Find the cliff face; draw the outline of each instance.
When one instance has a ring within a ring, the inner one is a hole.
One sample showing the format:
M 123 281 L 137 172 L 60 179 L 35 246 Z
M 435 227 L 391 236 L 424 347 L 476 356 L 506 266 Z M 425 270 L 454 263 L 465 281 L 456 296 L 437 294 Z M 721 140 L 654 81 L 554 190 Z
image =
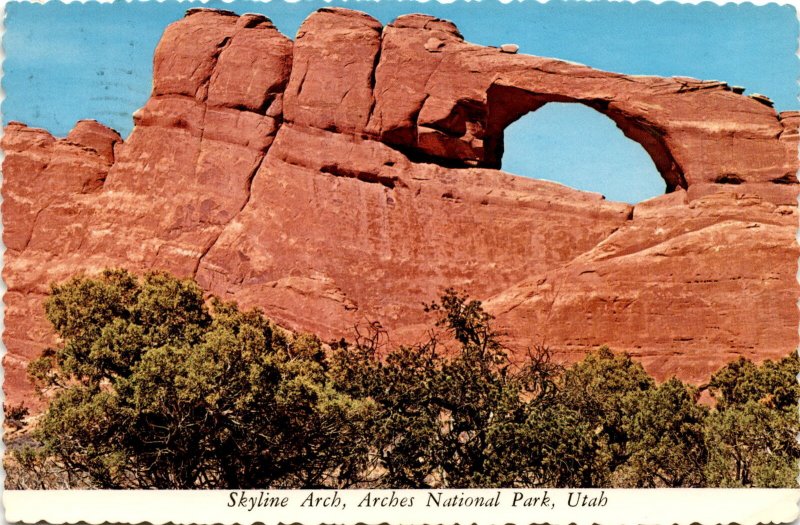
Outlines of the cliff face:
M 631 77 L 546 58 L 511 54 L 467 43 L 452 23 L 420 15 L 405 15 L 386 27 L 361 12 L 324 8 L 307 18 L 293 43 L 262 16 L 193 9 L 166 30 L 155 54 L 153 96 L 134 116 L 135 128 L 127 140 L 94 121 L 81 121 L 65 139 L 15 122 L 6 127 L 3 197 L 6 297 L 6 392 L 11 404 L 30 395 L 23 367 L 54 339 L 41 307 L 51 282 L 117 265 L 136 271 L 161 269 L 196 278 L 207 291 L 246 307 L 258 306 L 279 323 L 332 338 L 345 336 L 354 324 L 376 318 L 392 331 L 395 342 L 414 340 L 428 323 L 419 304 L 435 298 L 446 285 L 461 288 L 486 302 L 514 348 L 543 341 L 565 359 L 577 358 L 588 348 L 604 344 L 634 353 L 660 379 L 672 374 L 697 383 L 738 354 L 757 359 L 787 355 L 797 344 L 796 228 L 798 113 L 777 113 L 759 100 L 734 93 L 726 84 L 685 78 Z M 499 171 L 504 128 L 520 116 L 551 102 L 581 102 L 603 113 L 650 153 L 670 192 L 634 207 L 547 182 L 517 177 Z

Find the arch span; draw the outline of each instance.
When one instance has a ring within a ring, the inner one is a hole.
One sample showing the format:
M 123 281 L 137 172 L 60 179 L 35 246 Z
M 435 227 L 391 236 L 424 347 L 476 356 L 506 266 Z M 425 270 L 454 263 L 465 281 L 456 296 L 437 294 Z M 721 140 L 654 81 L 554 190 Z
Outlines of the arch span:
M 706 81 L 683 77 L 629 76 L 555 59 L 510 53 L 465 42 L 453 24 L 423 15 L 406 15 L 385 26 L 380 36 L 380 51 L 371 84 L 373 97 L 367 101 L 369 117 L 367 125 L 355 131 L 400 149 L 411 158 L 451 166 L 498 168 L 503 152 L 503 129 L 522 115 L 550 102 L 577 102 L 593 108 L 610 117 L 627 137 L 639 143 L 649 154 L 670 191 L 695 186 L 702 194 L 730 184 L 738 184 L 737 191 L 747 190 L 778 202 L 794 202 L 796 196 L 785 186 L 796 183 L 797 161 L 796 118 L 789 114 L 777 114 L 767 98 L 750 97 L 720 81 Z
M 643 115 L 632 115 L 617 107 L 613 107 L 608 101 L 596 99 L 580 99 L 562 95 L 540 94 L 514 87 L 492 84 L 487 93 L 487 120 L 485 144 L 485 161 L 488 166 L 500 168 L 504 149 L 504 131 L 511 124 L 526 114 L 537 110 L 548 103 L 579 103 L 589 107 L 607 116 L 613 121 L 626 137 L 640 144 L 650 156 L 666 184 L 666 192 L 669 193 L 678 188 L 688 188 L 682 169 L 671 153 L 664 139 L 665 132 Z

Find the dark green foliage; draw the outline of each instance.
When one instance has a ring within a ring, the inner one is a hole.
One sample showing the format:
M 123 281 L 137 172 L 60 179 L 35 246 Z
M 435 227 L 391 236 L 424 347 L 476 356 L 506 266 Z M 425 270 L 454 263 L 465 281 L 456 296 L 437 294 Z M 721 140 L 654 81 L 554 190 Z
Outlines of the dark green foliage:
M 702 473 L 706 455 L 702 432 L 706 409 L 697 405 L 697 392 L 673 378 L 658 387 L 638 362 L 633 361 L 628 355 L 612 353 L 608 348 L 602 347 L 588 355 L 564 373 L 560 387 L 563 402 L 579 412 L 579 420 L 590 426 L 593 431 L 587 438 L 591 440 L 593 453 L 585 457 L 593 462 L 585 468 L 589 476 L 584 483 L 592 486 L 653 487 L 703 486 L 704 482 Z
M 705 472 L 710 484 L 727 487 L 757 486 L 766 487 L 779 487 L 796 486 L 798 460 L 800 456 L 800 447 L 797 442 L 798 426 L 798 413 L 797 402 L 800 391 L 796 378 L 800 370 L 800 361 L 795 353 L 777 362 L 765 361 L 760 367 L 744 359 L 729 364 L 715 374 L 710 381 L 709 389 L 718 402 L 716 411 L 710 416 L 705 430 L 710 456 Z
M 800 366 L 796 356 L 758 366 L 742 359 L 716 373 L 707 387 L 718 403 L 714 409 L 698 404 L 699 391 L 673 378 L 659 385 L 629 356 L 600 348 L 566 369 L 551 362 L 548 348 L 535 346 L 520 363 L 511 361 L 481 304 L 451 290 L 425 309 L 439 318 L 427 341 L 393 350 L 383 329 L 376 322 L 358 330 L 352 343 L 323 344 L 313 336 L 292 334 L 272 324 L 257 311 L 241 312 L 235 305 L 207 299 L 195 283 L 157 272 L 138 278 L 124 271 L 107 271 L 97 278 L 77 278 L 54 288 L 45 308 L 63 343 L 31 364 L 28 371 L 51 402 L 32 435 L 40 445 L 19 447 L 9 470 L 12 486 L 36 488 L 87 487 L 120 488 L 361 487 L 593 487 L 796 486 L 798 373 Z
M 742 406 L 750 402 L 758 402 L 766 406 L 782 410 L 797 410 L 800 387 L 796 379 L 800 369 L 800 360 L 795 352 L 777 362 L 766 360 L 760 367 L 743 358 L 728 364 L 713 375 L 708 387 L 717 402 L 718 407 L 723 410 L 729 407 Z
M 192 281 L 181 281 L 164 274 L 148 274 L 141 282 L 126 272 L 105 272 L 99 279 L 76 279 L 54 288 L 46 312 L 65 343 L 30 368 L 42 387 L 57 385 L 58 390 L 37 430 L 45 454 L 55 456 L 68 470 L 86 477 L 92 485 L 107 488 L 136 487 L 170 488 L 284 486 L 316 487 L 348 483 L 339 476 L 360 471 L 366 454 L 366 440 L 371 401 L 353 399 L 329 386 L 321 343 L 313 337 L 295 337 L 273 326 L 258 312 L 240 312 L 235 306 L 214 301 L 207 308 L 201 290 Z
M 708 455 L 703 438 L 704 423 L 708 409 L 696 404 L 697 392 L 673 377 L 658 387 L 645 390 L 634 402 L 635 409 L 626 413 L 622 426 L 627 439 L 627 456 L 625 465 L 616 472 L 616 486 L 645 487 L 701 487 L 706 485 L 703 470 Z
M 566 370 L 561 379 L 559 391 L 563 403 L 576 411 L 580 420 L 592 429 L 589 438 L 595 453 L 585 459 L 592 462 L 587 471 L 590 475 L 585 484 L 592 486 L 611 486 L 615 471 L 627 461 L 630 455 L 627 422 L 637 411 L 643 395 L 655 386 L 653 379 L 647 375 L 642 366 L 627 355 L 615 355 L 606 346 L 588 354 L 585 359 Z
M 354 346 L 341 345 L 332 357 L 332 370 L 338 387 L 355 396 L 367 396 L 378 405 L 373 445 L 376 452 L 378 468 L 384 472 L 379 485 L 389 487 L 472 487 L 552 485 L 576 479 L 571 470 L 563 468 L 569 461 L 550 454 L 571 438 L 581 441 L 569 419 L 571 412 L 560 405 L 553 405 L 554 380 L 557 370 L 543 349 L 533 353 L 523 367 L 515 367 L 510 361 L 479 302 L 469 300 L 448 289 L 439 303 L 428 305 L 427 310 L 439 314 L 438 331 L 425 344 L 397 349 L 383 361 L 375 359 L 381 340 L 380 327 L 373 325 L 367 337 L 358 337 Z
M 14 425 L 25 426 L 24 420 L 29 414 L 29 409 L 22 403 L 15 405 L 3 405 L 3 411 L 6 423 L 13 423 Z

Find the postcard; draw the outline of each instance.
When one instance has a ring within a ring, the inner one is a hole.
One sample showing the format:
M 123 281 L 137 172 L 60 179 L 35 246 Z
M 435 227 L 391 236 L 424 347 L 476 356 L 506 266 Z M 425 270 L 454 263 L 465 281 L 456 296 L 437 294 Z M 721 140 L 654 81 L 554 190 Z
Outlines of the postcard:
M 583 2 L 234 1 L 216 2 L 8 3 L 5 7 L 2 168 L 5 513 L 8 522 L 235 523 L 701 524 L 790 522 L 798 515 L 798 192 L 798 17 L 792 5 Z

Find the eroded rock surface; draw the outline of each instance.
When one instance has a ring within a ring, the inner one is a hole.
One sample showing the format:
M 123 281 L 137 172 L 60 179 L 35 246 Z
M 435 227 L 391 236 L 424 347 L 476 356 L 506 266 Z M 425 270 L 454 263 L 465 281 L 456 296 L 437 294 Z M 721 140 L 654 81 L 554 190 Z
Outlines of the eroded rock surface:
M 700 384 L 718 366 L 740 354 L 757 359 L 781 357 L 797 347 L 796 228 L 798 112 L 776 113 L 769 105 L 735 92 L 723 82 L 619 75 L 553 59 L 509 53 L 468 43 L 452 23 L 421 15 L 404 15 L 385 27 L 366 14 L 325 7 L 306 19 L 293 42 L 279 33 L 266 17 L 195 8 L 167 28 L 154 56 L 153 96 L 134 116 L 135 129 L 124 143 L 117 133 L 93 121 L 81 121 L 65 139 L 15 122 L 6 127 L 3 198 L 6 296 L 6 392 L 10 403 L 31 398 L 23 367 L 54 339 L 41 307 L 51 282 L 117 265 L 139 272 L 157 268 L 196 278 L 207 291 L 247 307 L 258 306 L 279 323 L 330 338 L 347 336 L 355 323 L 378 319 L 391 331 L 394 342 L 413 341 L 429 323 L 420 306 L 452 285 L 486 301 L 515 349 L 543 341 L 563 359 L 574 359 L 601 343 L 632 352 L 660 379 L 674 374 Z M 606 201 L 602 196 L 500 172 L 504 127 L 548 102 L 578 102 L 604 113 L 650 153 L 670 193 L 634 206 Z

